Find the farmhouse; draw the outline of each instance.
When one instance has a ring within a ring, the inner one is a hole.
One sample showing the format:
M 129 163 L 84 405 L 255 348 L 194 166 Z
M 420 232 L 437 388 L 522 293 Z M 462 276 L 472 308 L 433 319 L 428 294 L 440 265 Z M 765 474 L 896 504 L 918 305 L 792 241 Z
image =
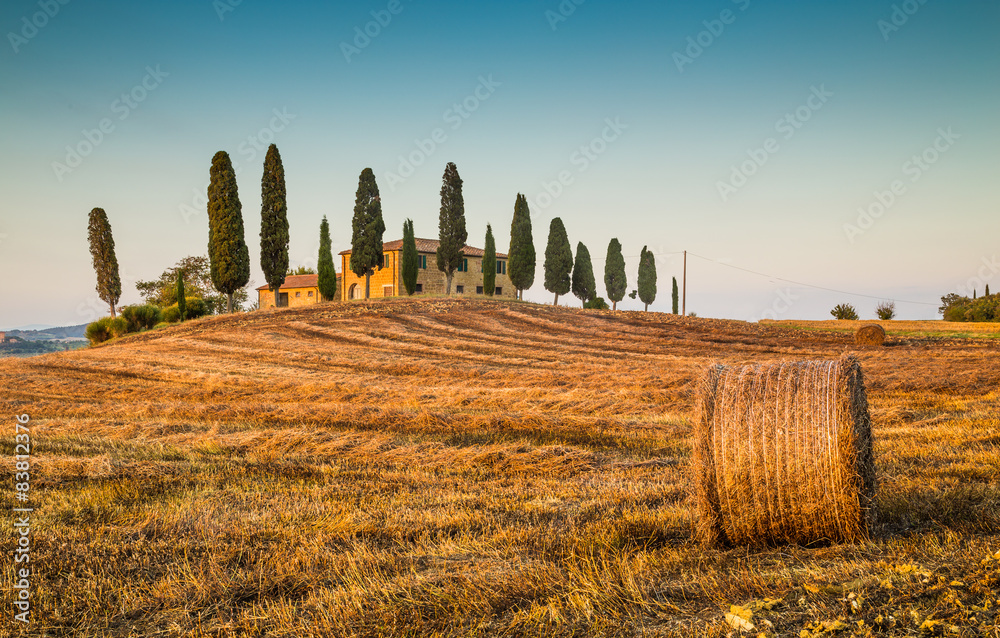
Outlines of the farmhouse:
M 321 301 L 318 285 L 318 274 L 308 275 L 288 275 L 279 290 L 279 307 L 293 307 L 313 304 Z M 257 288 L 258 296 L 258 307 L 262 309 L 275 306 L 274 295 L 266 284 Z M 338 292 L 340 287 L 341 276 L 338 272 L 337 277 Z
M 402 240 L 383 243 L 384 268 L 374 271 L 370 279 L 370 296 L 374 298 L 405 295 L 405 290 L 402 277 Z M 440 241 L 416 238 L 415 242 L 418 254 L 418 274 L 415 293 L 441 294 L 445 292 L 446 278 L 436 267 L 436 252 Z M 463 258 L 453 278 L 453 293 L 457 295 L 484 295 L 482 265 L 484 250 L 466 245 L 463 249 Z M 340 252 L 343 286 L 338 285 L 338 294 L 341 300 L 365 298 L 365 278 L 356 276 L 350 269 L 350 250 Z M 495 297 L 515 298 L 515 291 L 507 274 L 507 254 L 497 253 L 496 262 Z

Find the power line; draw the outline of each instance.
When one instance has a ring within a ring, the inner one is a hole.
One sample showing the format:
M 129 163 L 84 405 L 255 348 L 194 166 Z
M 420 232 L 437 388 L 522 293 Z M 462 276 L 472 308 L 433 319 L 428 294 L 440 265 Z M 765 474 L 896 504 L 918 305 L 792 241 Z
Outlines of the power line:
M 756 275 L 789 283 L 800 286 L 812 288 L 836 293 L 881 300 L 887 298 L 834 289 L 796 281 L 763 273 L 702 256 L 688 251 L 689 255 L 717 264 Z M 888 299 L 888 301 L 911 304 L 935 306 L 939 304 L 927 302 L 913 301 L 895 299 Z

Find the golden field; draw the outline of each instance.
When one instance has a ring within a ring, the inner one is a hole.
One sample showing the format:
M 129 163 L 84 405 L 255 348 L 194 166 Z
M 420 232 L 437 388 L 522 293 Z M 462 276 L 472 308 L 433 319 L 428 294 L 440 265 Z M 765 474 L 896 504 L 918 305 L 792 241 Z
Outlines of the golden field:
M 890 321 L 887 347 L 860 350 L 873 421 L 880 507 L 872 539 L 864 544 L 758 550 L 701 548 L 692 541 L 689 463 L 695 384 L 707 364 L 833 358 L 855 348 L 850 332 L 800 329 L 810 322 L 755 324 L 636 312 L 584 311 L 515 302 L 395 299 L 266 311 L 205 319 L 129 337 L 82 351 L 0 361 L 7 476 L 13 476 L 14 414 L 31 416 L 32 623 L 22 631 L 8 603 L 0 634 L 40 636 L 821 636 L 1000 636 L 1000 341 L 955 337 L 941 321 L 920 329 Z M 6 524 L 0 550 L 10 558 L 17 541 Z M 18 506 L 10 484 L 0 498 L 6 511 Z M 5 600 L 10 600 L 12 579 L 4 577 Z

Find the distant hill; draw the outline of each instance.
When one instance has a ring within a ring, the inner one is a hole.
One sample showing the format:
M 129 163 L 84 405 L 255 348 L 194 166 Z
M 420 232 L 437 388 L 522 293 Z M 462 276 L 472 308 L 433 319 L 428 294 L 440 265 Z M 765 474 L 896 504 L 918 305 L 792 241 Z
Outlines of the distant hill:
M 49 328 L 38 330 L 12 330 L 6 331 L 7 337 L 18 337 L 27 341 L 47 341 L 73 339 L 86 339 L 85 332 L 87 323 L 77 325 Z

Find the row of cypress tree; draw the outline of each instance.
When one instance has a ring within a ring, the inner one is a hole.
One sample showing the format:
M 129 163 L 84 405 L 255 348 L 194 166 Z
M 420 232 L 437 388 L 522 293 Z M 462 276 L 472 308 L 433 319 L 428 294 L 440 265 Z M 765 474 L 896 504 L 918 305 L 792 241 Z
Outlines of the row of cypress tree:
M 219 150 L 212 159 L 208 192 L 209 250 L 210 272 L 213 286 L 227 296 L 227 311 L 232 313 L 234 293 L 248 283 L 250 274 L 249 256 L 235 174 L 229 154 Z M 271 143 L 265 157 L 261 188 L 260 264 L 267 284 L 276 301 L 288 270 L 289 229 L 284 171 L 278 147 Z M 373 170 L 366 168 L 361 172 L 354 210 L 350 268 L 358 277 L 365 277 L 365 298 L 370 297 L 370 276 L 383 267 L 383 237 L 385 230 L 378 187 Z M 597 291 L 589 249 L 578 242 L 575 261 L 562 219 L 556 218 L 551 221 L 545 257 L 545 289 L 555 294 L 554 300 L 571 291 L 586 304 L 596 299 Z M 455 163 L 446 164 L 440 193 L 439 236 L 436 265 L 446 278 L 446 292 L 450 294 L 454 273 L 460 265 L 467 240 L 462 182 Z M 511 226 L 507 273 L 519 299 L 535 282 L 536 258 L 527 198 L 518 192 Z M 113 318 L 121 287 L 111 228 L 104 209 L 94 208 L 89 217 L 89 240 L 101 298 L 109 303 Z M 336 278 L 328 220 L 324 215 L 320 227 L 320 248 L 318 258 L 318 287 L 323 298 L 329 300 L 336 296 Z M 609 243 L 605 268 L 605 287 L 614 309 L 625 294 L 627 281 L 620 242 L 615 238 Z M 407 294 L 414 294 L 419 265 L 412 219 L 405 220 L 403 227 L 402 273 Z M 630 296 L 637 296 L 648 306 L 656 297 L 655 257 L 644 246 L 640 259 L 637 288 Z M 496 247 L 491 225 L 487 224 L 483 263 L 483 286 L 485 294 L 493 296 L 496 275 Z M 674 313 L 678 312 L 674 279 Z M 183 290 L 183 281 L 179 275 L 178 288 Z
M 554 294 L 554 304 L 558 305 L 559 296 L 571 292 L 584 303 L 585 307 L 596 299 L 597 291 L 592 261 L 589 250 L 582 242 L 578 243 L 575 260 L 564 224 L 558 217 L 551 220 L 545 256 L 545 289 Z M 628 286 L 621 243 L 613 237 L 609 243 L 605 262 L 604 283 L 613 310 L 617 310 L 617 303 L 623 299 Z M 646 309 L 657 297 L 655 255 L 644 245 L 640 255 L 636 290 L 629 295 L 634 299 L 637 295 L 644 304 Z M 677 315 L 677 284 L 673 279 L 673 313 Z

